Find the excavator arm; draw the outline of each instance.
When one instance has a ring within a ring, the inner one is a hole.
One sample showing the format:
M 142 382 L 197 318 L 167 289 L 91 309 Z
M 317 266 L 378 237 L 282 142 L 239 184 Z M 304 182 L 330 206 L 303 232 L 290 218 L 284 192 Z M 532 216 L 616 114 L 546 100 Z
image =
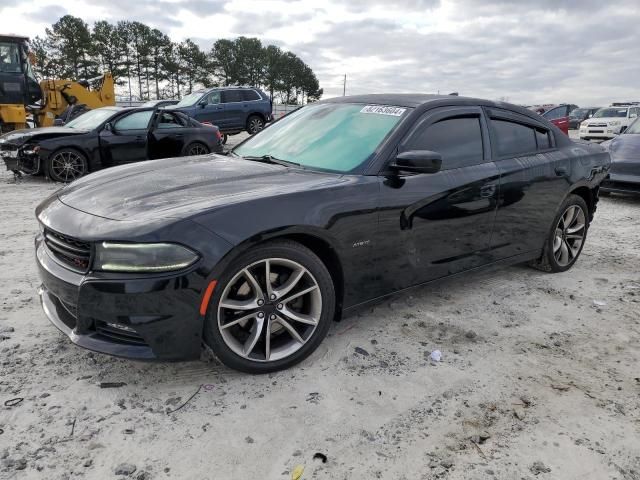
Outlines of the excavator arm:
M 111 73 L 106 73 L 100 77 L 81 82 L 66 80 L 45 80 L 40 83 L 45 103 L 42 108 L 34 111 L 37 125 L 43 127 L 54 125 L 54 121 L 69 105 L 85 105 L 90 109 L 115 105 L 114 82 Z M 95 84 L 94 89 L 89 89 L 89 84 Z

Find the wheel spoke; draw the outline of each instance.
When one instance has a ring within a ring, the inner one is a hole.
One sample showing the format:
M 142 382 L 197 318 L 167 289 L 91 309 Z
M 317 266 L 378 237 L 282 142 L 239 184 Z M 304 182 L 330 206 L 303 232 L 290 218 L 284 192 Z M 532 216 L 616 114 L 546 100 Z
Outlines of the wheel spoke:
M 238 324 L 242 322 L 253 318 L 256 316 L 255 313 L 252 313 L 247 315 L 243 316 L 221 326 L 220 328 L 222 329 L 226 329 Z
M 569 250 L 566 242 L 562 240 L 562 244 L 559 252 L 560 254 L 560 258 L 558 259 L 559 263 L 563 264 L 564 265 L 568 263 L 569 259 Z
M 313 316 L 299 313 L 289 308 L 285 305 L 280 312 L 287 319 L 295 321 L 301 323 L 309 325 L 317 325 L 317 320 Z
M 265 262 L 265 274 L 266 280 L 267 298 L 271 298 L 273 291 L 271 280 L 271 266 L 270 261 L 268 258 Z
M 273 294 L 274 292 L 277 298 L 281 298 L 285 296 L 297 285 L 300 280 L 305 274 L 306 270 L 302 269 L 298 269 L 292 273 L 284 284 L 277 288 L 273 289 Z
M 286 298 L 281 300 L 281 303 L 285 304 L 291 302 L 291 301 L 315 290 L 318 288 L 317 285 L 312 285 L 314 286 L 309 287 L 294 294 Z
M 265 335 L 265 361 L 269 361 L 271 354 L 271 326 L 272 322 L 270 318 L 266 320 Z
M 245 342 L 243 346 L 243 351 L 244 355 L 248 357 L 252 352 L 256 344 L 260 338 L 264 325 L 264 319 L 256 318 L 253 324 L 253 326 L 251 333 Z
M 304 340 L 290 323 L 280 316 L 278 316 L 276 322 L 284 328 L 291 336 L 291 337 L 299 343 L 303 344 Z
M 248 269 L 243 269 L 243 273 L 245 277 L 249 282 L 251 286 L 255 296 L 255 300 L 264 299 L 264 294 L 261 287 L 253 275 Z
M 257 298 L 253 298 L 251 299 L 242 301 L 230 299 L 225 299 L 218 304 L 222 308 L 233 310 L 244 310 L 244 311 L 256 309 L 259 307 L 257 303 Z

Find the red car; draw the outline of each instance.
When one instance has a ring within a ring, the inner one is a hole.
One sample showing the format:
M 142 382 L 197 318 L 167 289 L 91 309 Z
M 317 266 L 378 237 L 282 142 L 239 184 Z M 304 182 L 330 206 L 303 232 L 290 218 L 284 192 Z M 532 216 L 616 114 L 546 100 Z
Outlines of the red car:
M 569 115 L 571 111 L 575 110 L 579 106 L 571 104 L 565 104 L 554 107 L 548 110 L 541 115 L 560 128 L 568 136 L 569 126 Z

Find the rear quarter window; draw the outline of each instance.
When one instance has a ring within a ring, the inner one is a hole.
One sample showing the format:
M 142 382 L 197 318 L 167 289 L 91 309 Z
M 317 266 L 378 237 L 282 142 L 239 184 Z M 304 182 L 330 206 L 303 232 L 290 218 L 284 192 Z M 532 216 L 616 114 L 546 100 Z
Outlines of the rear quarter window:
M 256 91 L 252 90 L 244 90 L 241 92 L 242 100 L 245 101 L 251 101 L 260 100 L 261 98 L 259 94 Z

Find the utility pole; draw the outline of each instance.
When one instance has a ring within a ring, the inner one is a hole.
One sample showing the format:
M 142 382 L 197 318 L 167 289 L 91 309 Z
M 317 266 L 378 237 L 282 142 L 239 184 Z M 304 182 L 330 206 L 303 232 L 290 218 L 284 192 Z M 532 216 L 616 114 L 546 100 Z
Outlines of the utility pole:
M 343 96 L 347 95 L 346 94 L 346 86 L 347 76 L 345 72 L 344 76 L 343 87 Z

